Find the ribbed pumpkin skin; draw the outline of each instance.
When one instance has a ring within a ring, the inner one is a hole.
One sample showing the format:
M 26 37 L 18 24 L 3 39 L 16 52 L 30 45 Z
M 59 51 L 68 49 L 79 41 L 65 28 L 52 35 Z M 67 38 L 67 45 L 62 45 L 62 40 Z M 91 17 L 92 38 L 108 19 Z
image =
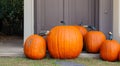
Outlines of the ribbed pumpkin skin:
M 119 52 L 118 59 L 120 62 L 120 43 L 119 46 Z
M 74 26 L 79 29 L 82 34 L 83 38 L 87 33 L 88 32 L 86 28 L 82 26 Z
M 87 50 L 86 49 L 85 38 L 85 36 L 87 33 L 88 32 L 86 28 L 82 26 L 73 26 L 76 27 L 78 30 L 79 28 L 79 30 L 81 33 L 83 37 L 83 51 Z
M 118 59 L 120 62 L 120 50 L 119 53 Z
M 100 50 L 100 56 L 103 60 L 110 61 L 116 61 L 118 57 L 119 51 L 119 43 L 115 40 L 107 40 L 103 42 L 101 47 Z
M 68 59 L 75 58 L 81 53 L 83 45 L 83 40 L 82 35 L 78 29 L 72 26 L 57 26 L 52 29 L 51 30 L 47 37 L 48 46 L 48 50 L 50 54 L 53 58 L 62 59 Z
M 26 57 L 33 59 L 41 59 L 45 57 L 46 53 L 46 43 L 44 39 L 45 38 L 40 37 L 42 36 L 36 35 L 33 35 L 29 36 L 25 42 L 24 47 L 24 53 Z
M 106 38 L 104 34 L 105 33 L 103 33 L 100 31 L 90 31 L 86 34 L 85 39 L 86 48 L 87 52 L 94 53 L 98 53 L 100 49 L 100 47 L 103 41 L 107 39 Z

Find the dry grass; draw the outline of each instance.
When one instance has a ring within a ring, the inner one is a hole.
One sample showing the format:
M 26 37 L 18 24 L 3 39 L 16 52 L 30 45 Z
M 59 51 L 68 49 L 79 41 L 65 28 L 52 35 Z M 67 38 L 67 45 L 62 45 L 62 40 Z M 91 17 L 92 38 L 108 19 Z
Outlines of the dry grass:
M 68 61 L 73 62 L 80 64 L 82 64 L 86 66 L 120 66 L 120 62 L 110 62 L 104 61 L 100 59 L 96 59 L 86 58 L 81 58 L 73 59 L 69 60 L 71 59 L 67 60 L 61 60 L 55 59 L 47 58 L 40 60 L 33 60 L 25 58 L 12 58 L 0 57 L 0 66 L 61 66 L 55 63 L 61 61 L 65 61 L 70 62 Z
M 120 62 L 119 61 L 113 62 L 104 61 L 100 59 L 87 58 L 78 58 L 74 60 L 68 60 L 66 61 L 70 61 L 83 64 L 86 66 L 120 66 Z
M 55 64 L 56 60 L 47 58 L 46 59 L 38 60 L 33 60 L 25 58 L 9 58 L 3 57 L 5 58 L 1 57 L 0 60 L 0 66 L 57 66 L 57 64 Z

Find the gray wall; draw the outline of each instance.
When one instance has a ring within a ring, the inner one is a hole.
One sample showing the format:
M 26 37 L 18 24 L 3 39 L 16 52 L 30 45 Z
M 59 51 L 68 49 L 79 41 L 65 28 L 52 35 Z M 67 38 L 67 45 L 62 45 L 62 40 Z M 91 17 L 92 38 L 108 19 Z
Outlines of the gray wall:
M 108 37 L 108 32 L 113 32 L 113 0 L 100 0 L 99 3 L 100 1 L 99 7 L 100 5 L 99 10 L 100 10 L 99 13 L 99 27 L 101 31 L 103 31 Z
M 60 21 L 65 21 L 66 23 L 67 24 L 72 25 L 76 25 L 80 23 L 81 20 L 84 23 L 82 24 L 93 25 L 97 27 L 97 29 L 98 29 L 102 31 L 107 35 L 108 31 L 111 31 L 112 33 L 112 27 L 113 29 L 112 22 L 113 24 L 112 17 L 113 17 L 112 10 L 113 9 L 112 4 L 113 6 L 112 1 L 114 0 L 35 0 L 35 33 L 40 33 L 38 32 L 49 30 L 53 27 L 57 25 L 61 25 Z

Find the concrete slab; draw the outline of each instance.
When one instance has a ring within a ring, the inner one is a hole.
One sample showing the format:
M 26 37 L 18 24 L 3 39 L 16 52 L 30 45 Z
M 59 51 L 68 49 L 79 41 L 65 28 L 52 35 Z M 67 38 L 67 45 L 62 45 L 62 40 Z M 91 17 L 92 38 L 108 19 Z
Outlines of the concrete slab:
M 0 57 L 24 57 L 26 56 L 22 53 L 0 53 Z
M 24 53 L 22 52 L 23 53 L 19 52 L 21 53 L 17 52 L 15 53 L 0 53 L 0 57 L 25 57 Z M 82 53 L 77 57 L 80 58 L 100 58 L 99 54 L 94 54 L 86 53 Z M 45 56 L 50 57 L 50 55 L 48 54 Z
M 77 57 L 86 58 L 100 58 L 100 54 L 99 53 L 95 54 L 89 53 L 82 53 Z
M 16 56 L 20 57 L 24 56 L 23 51 L 23 39 L 21 37 L 15 36 L 0 36 L 0 55 L 1 57 L 5 56 L 5 57 L 9 56 L 14 57 L 12 56 L 16 57 L 18 57 Z
M 7 39 L 4 39 L 4 37 L 2 39 L 0 38 L 0 57 L 25 57 L 23 53 L 23 40 L 21 38 L 18 37 L 8 38 Z M 99 57 L 99 54 L 91 54 L 91 53 L 82 52 L 78 57 L 82 57 L 82 58 L 101 58 Z M 49 56 L 48 52 L 47 52 L 47 56 Z M 3 40 L 4 39 L 4 40 Z
M 22 53 L 23 51 L 23 47 L 22 40 L 16 40 L 14 41 L 10 40 L 12 41 L 9 40 L 5 42 L 5 41 L 0 42 L 0 53 Z

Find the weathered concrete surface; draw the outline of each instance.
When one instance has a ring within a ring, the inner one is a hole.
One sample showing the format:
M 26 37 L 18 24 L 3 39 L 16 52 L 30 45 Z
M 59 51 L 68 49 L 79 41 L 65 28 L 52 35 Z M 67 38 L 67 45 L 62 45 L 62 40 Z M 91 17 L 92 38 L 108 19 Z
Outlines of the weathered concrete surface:
M 23 51 L 23 39 L 21 37 L 15 36 L 0 36 L 0 56 L 14 56 L 14 57 L 18 56 L 21 57 L 19 56 L 24 56 Z
M 5 37 L 1 38 L 0 36 L 0 57 L 5 57 L 3 56 L 8 57 L 25 57 L 23 53 L 23 40 L 21 38 L 17 37 L 10 37 L 12 38 L 8 37 L 7 38 Z M 100 54 L 94 54 L 83 52 L 77 57 L 88 58 L 100 58 L 99 55 Z M 48 52 L 47 51 L 47 56 L 49 56 Z M 4 39 L 5 38 L 7 39 Z
M 95 54 L 91 53 L 83 52 L 77 57 L 86 58 L 100 58 L 100 54 L 99 53 Z
M 56 64 L 59 64 L 61 66 L 85 66 L 85 65 L 72 62 L 56 62 Z
M 4 41 L 1 41 L 0 44 L 0 53 L 19 53 L 23 52 L 23 41 L 21 40 L 8 40 Z

